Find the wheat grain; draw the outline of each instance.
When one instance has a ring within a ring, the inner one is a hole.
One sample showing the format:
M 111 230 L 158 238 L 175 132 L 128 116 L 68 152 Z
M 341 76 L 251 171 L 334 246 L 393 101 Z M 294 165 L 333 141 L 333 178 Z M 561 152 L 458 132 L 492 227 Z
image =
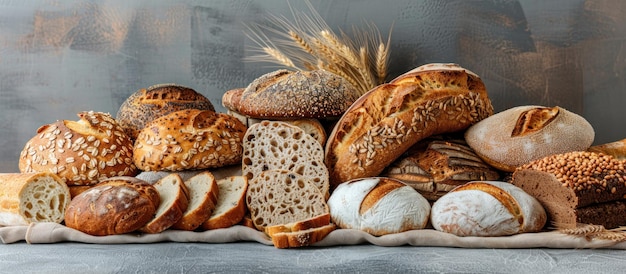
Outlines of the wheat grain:
M 291 59 L 277 49 L 276 48 L 266 47 L 262 47 L 263 51 L 269 56 L 274 58 L 278 63 L 286 66 L 295 68 L 296 67 L 294 63 L 293 63 Z

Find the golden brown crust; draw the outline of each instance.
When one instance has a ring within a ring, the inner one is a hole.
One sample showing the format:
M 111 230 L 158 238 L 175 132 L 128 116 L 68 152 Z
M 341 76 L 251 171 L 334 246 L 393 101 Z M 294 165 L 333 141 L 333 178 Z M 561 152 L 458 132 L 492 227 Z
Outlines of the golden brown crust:
M 372 189 L 368 193 L 363 199 L 360 206 L 359 213 L 362 215 L 379 202 L 379 200 L 390 192 L 396 189 L 407 185 L 399 182 L 394 179 L 379 177 L 379 181 L 377 185 Z
M 39 172 L 48 172 L 58 175 L 67 185 L 93 185 L 106 178 L 118 176 L 134 176 L 138 173 L 132 159 L 133 142 L 124 132 L 124 131 L 109 114 L 91 111 L 78 113 L 79 121 L 73 121 L 65 120 L 42 126 L 38 129 L 37 134 L 27 142 L 20 155 L 19 164 L 20 171 L 24 173 Z
M 124 128 L 126 133 L 135 140 L 139 132 L 147 123 L 157 118 L 172 112 L 187 109 L 195 109 L 215 111 L 214 107 L 208 98 L 188 87 L 174 84 L 159 84 L 144 89 L 140 89 L 128 97 L 122 104 L 117 112 L 116 119 L 120 125 Z
M 313 245 L 313 244 L 322 240 L 329 234 L 337 228 L 334 224 L 330 224 L 323 226 L 300 231 L 292 232 L 287 232 L 277 233 L 272 237 L 272 241 L 275 247 L 283 249 L 286 248 L 293 248 L 309 246 Z
M 331 217 L 330 213 L 326 213 L 310 218 L 302 220 L 287 224 L 282 224 L 269 226 L 265 227 L 264 231 L 268 236 L 273 237 L 276 233 L 294 232 L 307 230 L 311 229 L 325 226 L 331 224 Z
M 229 90 L 225 92 L 222 96 L 222 105 L 229 110 L 239 113 L 238 109 L 241 99 L 243 92 L 246 88 L 237 88 L 235 89 Z
M 215 168 L 240 163 L 243 151 L 242 140 L 247 129 L 239 120 L 227 114 L 193 109 L 188 109 L 171 113 L 150 122 L 139 134 L 133 149 L 133 160 L 139 169 L 146 171 L 176 171 Z
M 328 138 L 326 146 L 326 160 L 331 176 L 331 185 L 333 189 L 340 183 L 356 178 L 376 176 L 386 167 L 416 142 L 432 135 L 460 131 L 489 116 L 494 112 L 484 85 L 480 78 L 457 66 L 439 70 L 416 70 L 405 74 L 386 84 L 381 85 L 368 92 L 356 101 L 341 118 Z
M 626 138 L 624 139 L 607 143 L 592 146 L 586 151 L 597 153 L 604 153 L 602 154 L 610 155 L 619 160 L 626 160 Z

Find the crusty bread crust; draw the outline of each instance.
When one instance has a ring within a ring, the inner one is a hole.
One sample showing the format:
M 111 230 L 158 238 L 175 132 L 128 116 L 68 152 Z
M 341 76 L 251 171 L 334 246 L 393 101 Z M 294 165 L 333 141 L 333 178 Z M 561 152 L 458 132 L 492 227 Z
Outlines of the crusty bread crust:
M 317 216 L 285 224 L 281 224 L 265 227 L 265 233 L 272 238 L 276 233 L 293 232 L 302 231 L 320 227 L 328 225 L 331 223 L 331 217 L 330 213 L 324 213 Z
M 292 232 L 283 232 L 275 233 L 272 238 L 272 241 L 275 247 L 280 249 L 289 248 L 293 248 L 309 246 L 324 239 L 326 236 L 336 229 L 336 226 L 333 224 L 329 224 L 324 226 L 303 230 Z
M 326 163 L 329 168 L 331 186 L 332 190 L 339 184 L 355 178 L 377 176 L 392 162 L 416 142 L 432 135 L 460 131 L 493 114 L 493 108 L 482 80 L 474 74 L 456 65 L 442 66 L 431 69 L 418 69 L 402 75 L 388 83 L 376 87 L 359 98 L 343 115 L 329 136 L 326 145 Z

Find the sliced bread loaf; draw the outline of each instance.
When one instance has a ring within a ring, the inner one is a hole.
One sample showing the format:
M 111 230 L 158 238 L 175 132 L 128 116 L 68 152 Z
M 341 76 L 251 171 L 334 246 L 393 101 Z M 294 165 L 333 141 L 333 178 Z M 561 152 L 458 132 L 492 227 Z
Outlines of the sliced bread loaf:
M 331 224 L 331 216 L 328 212 L 320 215 L 307 219 L 294 222 L 286 224 L 282 224 L 269 226 L 265 228 L 265 233 L 273 238 L 276 233 L 292 232 L 303 231 L 308 229 L 321 227 Z
M 188 207 L 189 203 L 189 192 L 182 179 L 177 173 L 173 173 L 160 179 L 155 183 L 153 185 L 158 191 L 161 201 L 154 218 L 139 230 L 146 233 L 159 233 L 171 227 L 182 218 Z
M 187 188 L 189 192 L 189 205 L 182 218 L 171 227 L 182 230 L 194 230 L 207 220 L 211 215 L 216 206 L 217 200 L 218 200 L 219 190 L 215 179 L 211 172 L 207 171 L 204 171 L 188 179 L 184 184 Z
M 309 246 L 324 239 L 326 236 L 336 229 L 336 225 L 332 224 L 327 225 L 293 232 L 283 232 L 277 233 L 272 236 L 272 242 L 276 248 L 291 248 Z
M 240 222 L 244 217 L 246 213 L 246 208 L 245 197 L 248 184 L 247 178 L 243 176 L 231 176 L 216 181 L 219 189 L 219 194 L 216 207 L 209 219 L 202 224 L 201 228 L 205 230 L 222 228 L 226 228 L 234 225 Z

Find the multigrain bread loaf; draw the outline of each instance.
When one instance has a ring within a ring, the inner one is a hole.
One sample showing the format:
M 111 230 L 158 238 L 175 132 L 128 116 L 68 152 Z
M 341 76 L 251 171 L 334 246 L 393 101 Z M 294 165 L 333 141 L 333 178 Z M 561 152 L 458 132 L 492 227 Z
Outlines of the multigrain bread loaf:
M 328 170 L 324 163 L 324 153 L 323 148 L 320 143 L 311 136 L 307 134 L 300 128 L 281 121 L 264 121 L 250 127 L 246 133 L 243 145 L 242 174 L 250 180 L 252 180 L 264 171 L 275 169 L 289 170 L 304 176 L 307 181 L 314 182 L 322 194 L 327 198 L 329 194 Z
M 582 151 L 588 149 L 593 142 L 595 134 L 591 125 L 582 117 L 558 106 L 553 107 L 534 106 L 530 105 L 511 108 L 491 116 L 468 128 L 465 133 L 466 141 L 483 160 L 495 168 L 508 172 L 513 172 L 515 168 L 546 156 L 574 151 Z
M 215 111 L 213 104 L 204 96 L 191 88 L 175 84 L 167 84 L 152 85 L 146 89 L 142 88 L 138 90 L 127 98 L 121 105 L 116 115 L 116 119 L 126 132 L 133 140 L 136 139 L 139 132 L 147 123 L 157 118 L 173 112 L 185 109 L 195 109 Z
M 0 226 L 26 225 L 37 222 L 51 222 L 60 223 L 63 221 L 66 209 L 70 202 L 70 194 L 68 186 L 55 174 L 43 173 L 8 173 L 0 174 Z
M 20 155 L 19 168 L 22 173 L 43 172 L 48 172 L 58 175 L 67 185 L 93 185 L 106 178 L 118 176 L 136 176 L 137 170 L 132 158 L 133 142 L 124 132 L 124 131 L 109 114 L 100 112 L 87 111 L 78 113 L 79 121 L 60 120 L 54 123 L 42 126 L 38 129 L 37 134 L 26 143 Z
M 177 171 L 214 168 L 240 163 L 243 151 L 242 144 L 244 135 L 247 129 L 239 120 L 227 114 L 193 109 L 189 109 L 170 113 L 154 120 L 147 124 L 145 128 L 141 130 L 134 145 L 133 152 L 133 160 L 137 167 L 144 171 Z
M 344 182 L 352 179 L 379 175 L 387 166 L 418 141 L 433 135 L 460 131 L 493 114 L 493 108 L 482 80 L 472 72 L 453 64 L 429 64 L 406 73 L 386 84 L 379 85 L 362 96 L 350 107 L 340 119 L 329 136 L 326 145 L 326 164 L 329 168 L 331 185 L 331 189 Z
M 219 194 L 219 188 L 216 180 L 212 173 L 208 171 L 204 171 L 190 178 L 184 182 L 189 194 L 189 202 L 188 207 L 180 220 L 173 225 L 172 228 L 191 231 L 196 229 L 206 221 L 208 220 L 216 206 Z
M 160 202 L 159 194 L 155 187 L 146 182 L 132 177 L 122 176 L 107 179 L 72 199 L 65 213 L 65 225 L 69 227 L 91 235 L 100 236 L 122 234 L 136 231 L 153 219 Z
M 246 202 L 245 198 L 248 185 L 248 181 L 246 177 L 242 176 L 230 176 L 228 177 L 217 180 L 217 185 L 219 189 L 219 194 L 216 206 L 208 220 L 204 222 L 200 227 L 204 230 L 226 228 L 234 225 L 240 222 L 244 217 L 247 211 Z
M 577 223 L 603 225 L 607 228 L 613 228 L 626 225 L 626 212 L 624 205 L 626 194 L 626 174 L 625 163 L 607 155 L 590 152 L 575 151 L 561 154 L 552 155 L 533 161 L 518 168 L 513 174 L 512 183 L 536 198 L 545 207 L 551 225 L 560 228 L 575 228 Z
M 182 179 L 178 174 L 173 173 L 160 179 L 155 183 L 153 185 L 159 193 L 160 203 L 155 213 L 155 217 L 151 220 L 139 230 L 145 233 L 159 233 L 171 227 L 182 218 L 188 207 L 189 203 L 189 192 Z
M 411 230 L 425 228 L 428 222 L 431 208 L 429 202 L 414 189 L 398 180 L 390 178 L 378 177 L 371 177 L 352 180 L 339 185 L 333 192 L 328 202 L 333 223 L 344 229 L 356 229 L 364 231 L 375 236 L 379 236 Z
M 458 187 L 443 196 L 433 204 L 431 214 L 431 222 L 434 229 L 460 236 L 502 236 L 541 231 L 546 223 L 546 212 L 540 203 L 533 197 L 520 188 L 507 182 L 495 181 L 473 181 Z

